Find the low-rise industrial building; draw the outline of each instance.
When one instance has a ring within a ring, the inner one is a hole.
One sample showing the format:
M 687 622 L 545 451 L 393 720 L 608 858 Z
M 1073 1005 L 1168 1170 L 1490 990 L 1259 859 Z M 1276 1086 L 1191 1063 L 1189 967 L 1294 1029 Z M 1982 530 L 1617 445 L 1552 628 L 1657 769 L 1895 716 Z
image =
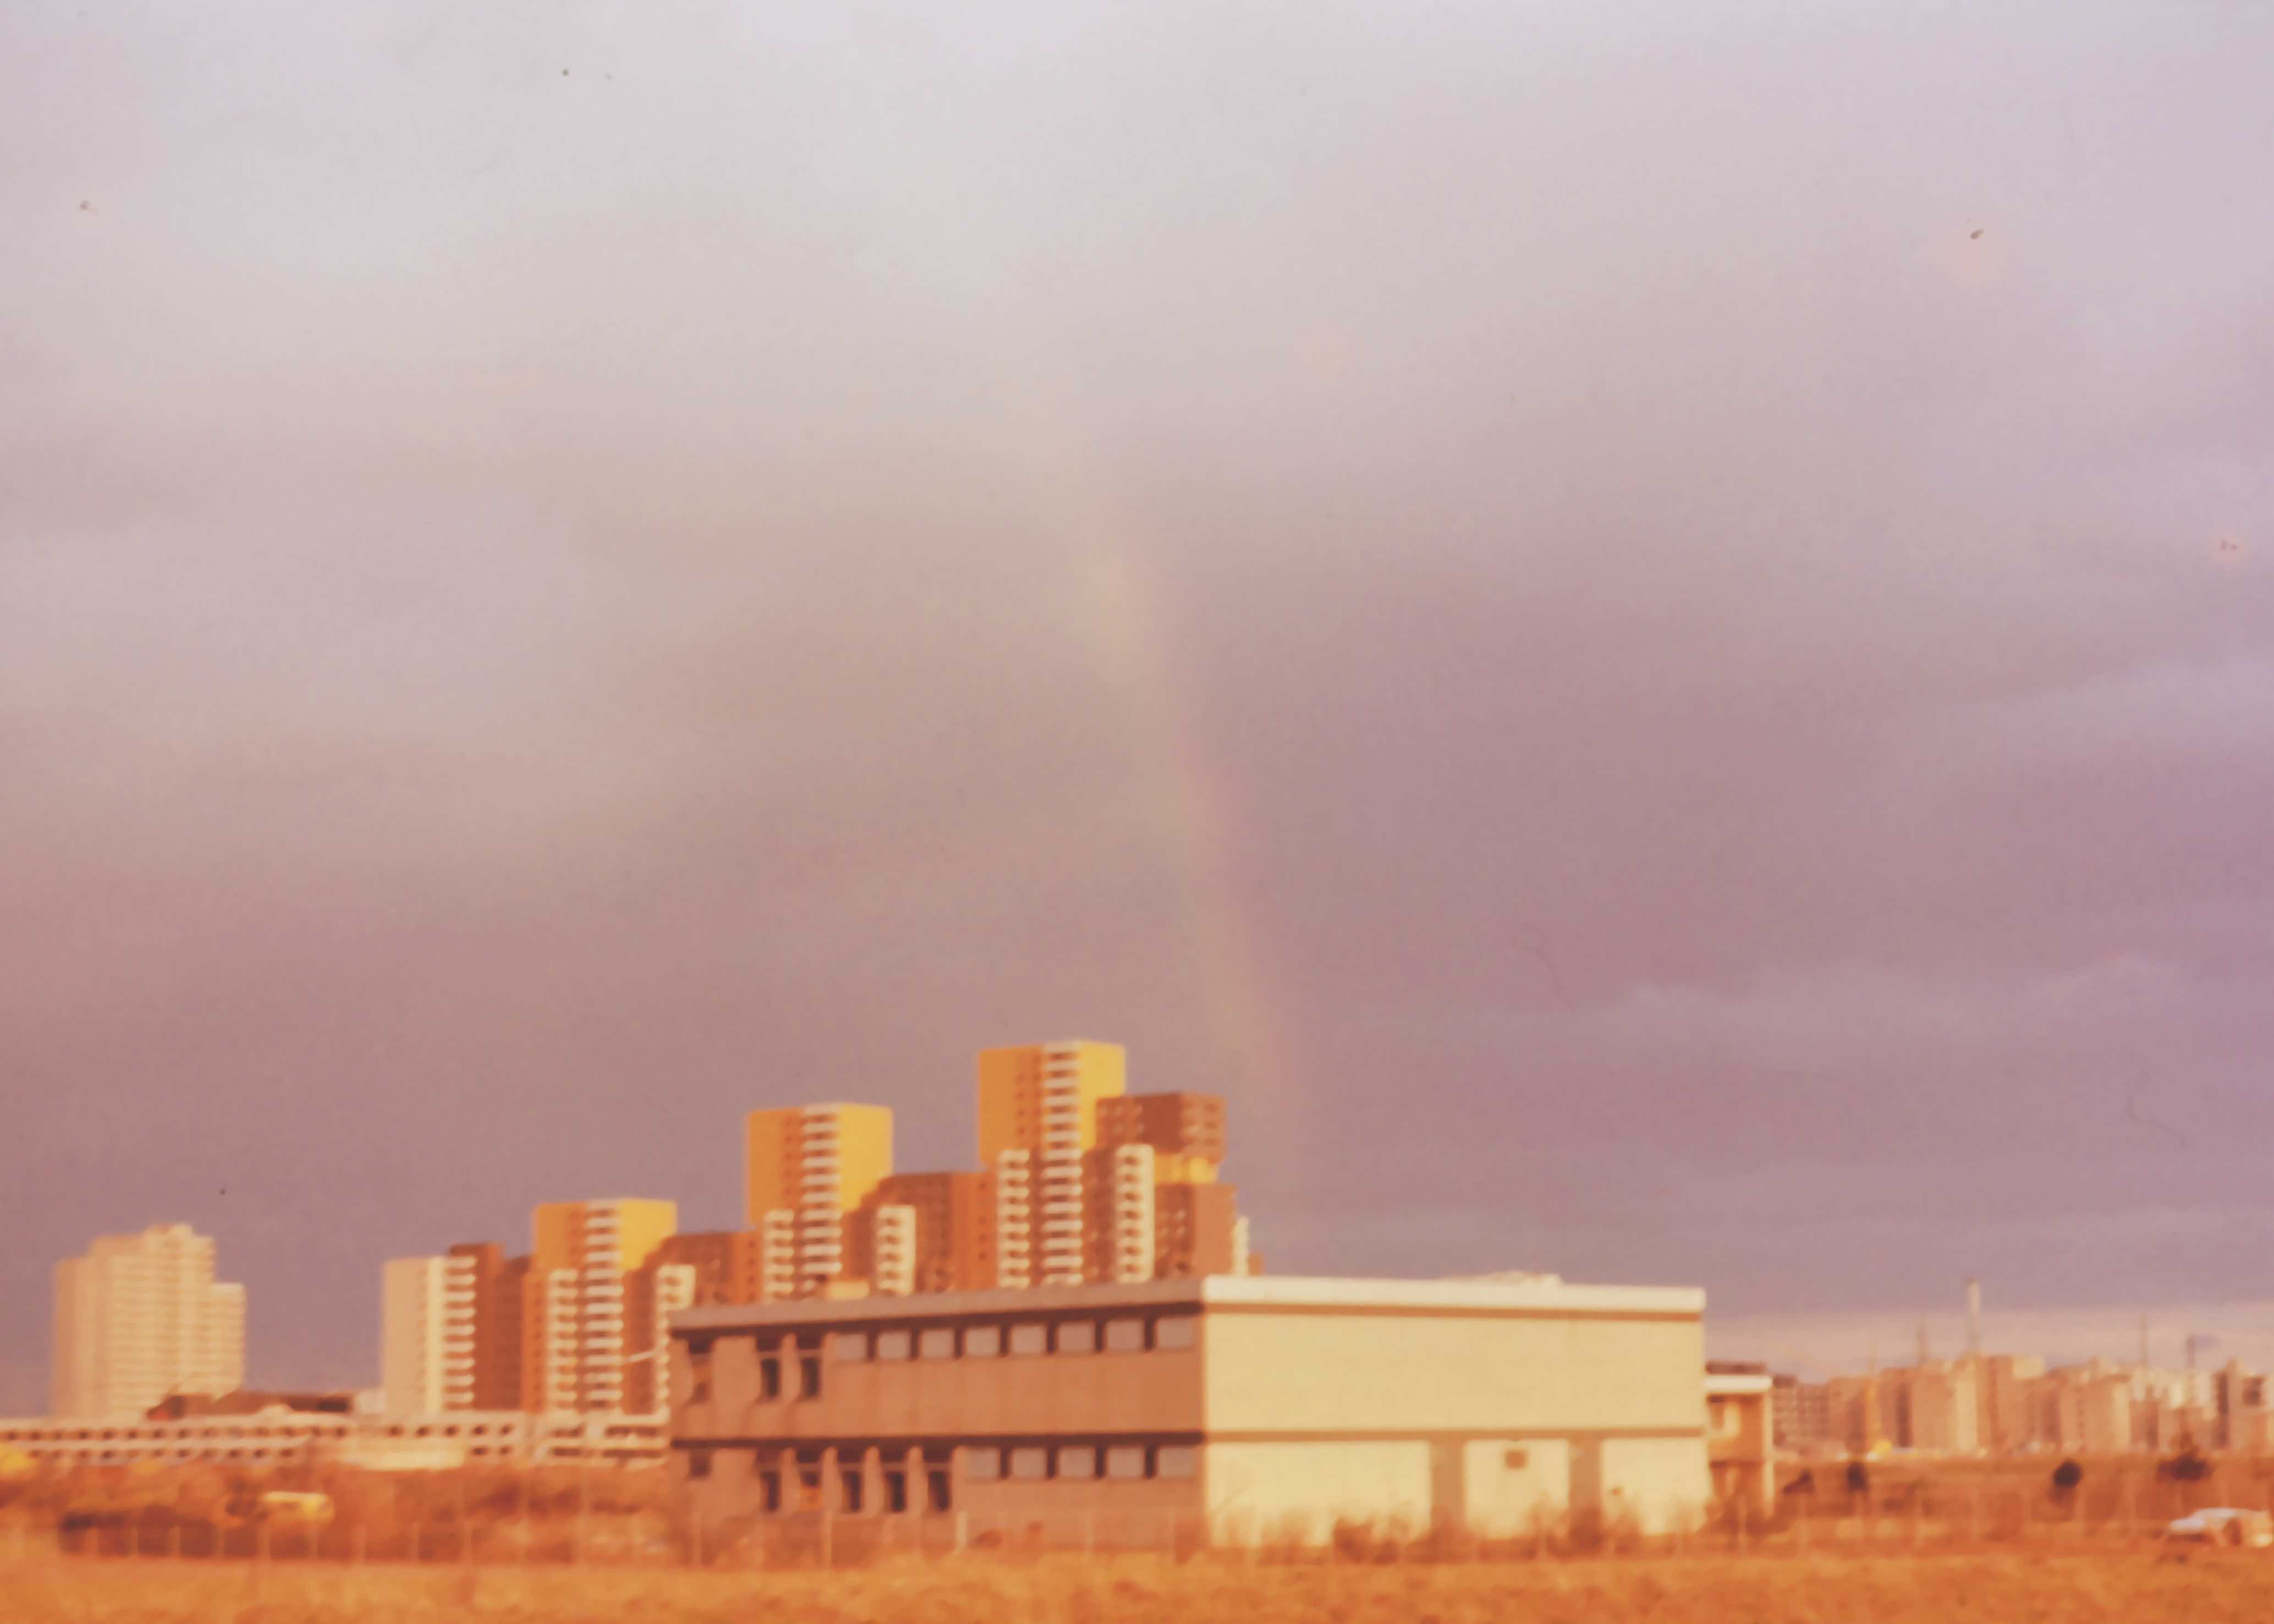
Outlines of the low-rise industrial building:
M 591 1463 L 611 1466 L 660 1465 L 667 1446 L 663 1417 L 604 1413 L 532 1415 L 518 1411 L 456 1411 L 416 1417 L 297 1410 L 277 1405 L 255 1413 L 209 1413 L 162 1419 L 47 1417 L 0 1419 L 0 1444 L 56 1467 L 227 1465 L 257 1470 L 290 1464 L 322 1463 L 372 1470 L 443 1470 L 471 1465 L 514 1466 Z
M 1700 1289 L 1575 1286 L 1555 1280 L 1420 1282 L 1233 1276 L 892 1298 L 802 1300 L 685 1310 L 672 1318 L 673 1467 L 708 1525 L 794 1513 L 871 1515 L 954 1513 L 966 1528 L 1104 1543 L 1151 1542 L 1163 1518 L 1180 1519 L 1216 1543 L 1323 1538 L 1339 1519 L 1506 1538 L 1592 1518 L 1650 1533 L 1695 1517 L 1709 1501 Z

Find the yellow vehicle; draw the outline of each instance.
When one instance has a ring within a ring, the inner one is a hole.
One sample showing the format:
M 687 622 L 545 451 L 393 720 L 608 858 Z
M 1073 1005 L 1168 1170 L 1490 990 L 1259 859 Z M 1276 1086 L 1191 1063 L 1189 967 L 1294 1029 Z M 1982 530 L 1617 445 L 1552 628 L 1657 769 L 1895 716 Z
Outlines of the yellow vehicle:
M 334 1521 L 334 1505 L 328 1494 L 312 1492 L 267 1491 L 260 1496 L 257 1514 L 260 1519 L 275 1524 L 322 1528 Z

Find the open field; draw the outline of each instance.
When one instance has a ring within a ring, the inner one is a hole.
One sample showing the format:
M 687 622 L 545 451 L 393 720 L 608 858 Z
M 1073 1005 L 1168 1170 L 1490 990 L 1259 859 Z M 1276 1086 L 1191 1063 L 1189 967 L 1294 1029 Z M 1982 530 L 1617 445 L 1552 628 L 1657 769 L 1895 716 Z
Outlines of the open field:
M 1025 1565 L 976 1559 L 879 1565 L 853 1571 L 757 1573 L 447 1569 L 281 1564 L 44 1562 L 0 1568 L 0 1615 L 13 1624 L 425 1624 L 444 1620 L 712 1621 L 779 1624 L 1244 1624 L 1317 1620 L 1337 1624 L 1457 1624 L 1507 1620 L 1553 1624 L 1946 1624 L 1950 1621 L 2113 1624 L 2239 1624 L 2267 1619 L 2274 1593 L 2274 1555 L 2202 1552 L 2186 1557 L 2122 1553 L 1792 1559 L 1726 1556 L 1441 1567 L 1320 1565 L 1254 1568 L 1133 1559 L 1102 1563 L 1058 1558 Z

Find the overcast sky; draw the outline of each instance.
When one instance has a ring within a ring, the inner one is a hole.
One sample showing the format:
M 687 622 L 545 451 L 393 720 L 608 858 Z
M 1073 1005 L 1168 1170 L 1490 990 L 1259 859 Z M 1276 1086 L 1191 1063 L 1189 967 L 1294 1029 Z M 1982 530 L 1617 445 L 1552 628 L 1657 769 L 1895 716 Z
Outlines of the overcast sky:
M 893 1106 L 903 1169 L 968 1162 L 975 1049 L 1074 1034 L 1128 1044 L 1133 1086 L 1229 1095 L 1234 1177 L 1275 1271 L 1420 1274 L 1532 1267 L 1589 1280 L 1702 1284 L 1734 1316 L 1952 1307 L 1969 1274 L 2010 1307 L 2274 1299 L 2274 10 L 2256 4 L 163 4 L 17 0 L 0 12 L 0 1409 L 44 1404 L 49 1265 L 96 1234 L 189 1220 L 249 1289 L 256 1382 L 373 1380 L 380 1261 L 473 1237 L 522 1243 L 538 1199 L 669 1195 L 691 1229 L 736 1221 L 742 1111 L 823 1098 Z

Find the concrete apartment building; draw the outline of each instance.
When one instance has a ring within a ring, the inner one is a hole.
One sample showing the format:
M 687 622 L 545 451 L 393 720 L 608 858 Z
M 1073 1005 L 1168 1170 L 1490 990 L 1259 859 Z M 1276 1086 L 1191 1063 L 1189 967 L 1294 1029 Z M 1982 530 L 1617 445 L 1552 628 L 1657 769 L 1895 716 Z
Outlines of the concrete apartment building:
M 2045 1374 L 2044 1360 L 2039 1356 L 1990 1355 L 1974 1357 L 1977 1410 L 1976 1441 L 1980 1449 L 1992 1454 L 2004 1454 L 2027 1446 L 2035 1436 L 2030 1419 L 2030 1393 Z
M 810 1298 L 689 1310 L 672 1321 L 674 1467 L 703 1520 L 725 1538 L 738 1520 L 820 1510 L 847 1517 L 960 1512 L 975 1536 L 991 1529 L 1105 1544 L 1155 1544 L 1167 1518 L 1235 1544 L 1264 1537 L 1322 1539 L 1337 1517 L 1453 1524 L 1506 1538 L 1574 1513 L 1666 1530 L 1710 1500 L 1700 1290 L 1571 1286 L 1545 1276 L 1517 1282 L 1419 1282 L 1207 1277 L 883 1298 Z
M 767 1298 L 825 1293 L 849 1277 L 847 1221 L 892 1170 L 892 1115 L 886 1107 L 831 1103 L 753 1111 L 746 1118 L 745 1201 L 747 1227 L 759 1234 L 765 1261 Z
M 757 1271 L 738 1270 L 723 1301 L 759 1302 L 808 1296 L 883 1295 L 1072 1284 L 1246 1272 L 1254 1267 L 1234 1188 L 1218 1179 L 1226 1148 L 1225 1107 L 1221 1097 L 1189 1092 L 1128 1094 L 1126 1051 L 1112 1044 L 1073 1041 L 988 1049 L 977 1057 L 978 1169 L 896 1173 L 890 1110 L 842 1102 L 753 1111 L 746 1120 L 745 1216 Z M 709 1258 L 698 1264 L 697 1300 L 712 1300 L 720 1267 Z
M 2098 1360 L 2049 1370 L 2037 1356 L 1968 1355 L 1964 1358 L 1881 1370 L 1813 1385 L 1778 1379 L 1781 1447 L 1865 1454 L 1879 1446 L 1937 1455 L 1996 1455 L 2035 1451 L 2075 1455 L 2169 1453 L 2186 1447 L 2240 1454 L 2274 1454 L 2274 1383 L 2233 1361 L 2217 1371 L 2169 1370 Z
M 998 1286 L 1066 1285 L 1246 1272 L 1250 1263 L 1234 1191 L 1217 1182 L 1226 1147 L 1225 1106 L 1217 1096 L 1186 1092 L 1133 1095 L 1126 1093 L 1126 1056 L 1119 1045 L 1074 1040 L 983 1050 L 978 1059 L 979 1156 L 995 1184 L 993 1240 Z
M 2057 1368 L 2037 1386 L 2037 1438 L 2066 1453 L 2100 1455 L 2124 1454 L 2134 1447 L 2133 1377 L 2130 1372 L 2095 1359 L 2085 1365 Z
M 474 1408 L 474 1310 L 471 1259 L 452 1256 L 390 1259 L 382 1269 L 382 1340 L 381 1387 L 388 1412 L 399 1415 L 423 1415 Z
M 55 1265 L 51 1403 L 58 1417 L 138 1417 L 171 1394 L 226 1394 L 243 1385 L 245 1299 L 243 1285 L 215 1281 L 215 1241 L 179 1223 L 154 1226 L 136 1235 L 97 1237 L 85 1255 Z
M 1234 1189 L 1217 1177 L 1226 1147 L 1224 1101 L 1202 1093 L 1126 1094 L 1125 1053 L 1111 1044 L 1077 1041 L 986 1050 L 978 1062 L 980 1169 L 895 1173 L 892 1113 L 883 1107 L 840 1102 L 754 1110 L 744 1119 L 745 1229 L 680 1235 L 672 1203 L 629 1199 L 551 1204 L 535 1212 L 531 1251 L 512 1259 L 492 1243 L 464 1243 L 437 1257 L 392 1260 L 382 1279 L 382 1387 L 394 1412 L 659 1410 L 666 1402 L 662 1327 L 670 1313 L 689 1307 L 1249 1274 L 1256 1268 Z
M 665 1325 L 670 1313 L 694 1303 L 697 1268 L 668 1259 L 677 1212 L 669 1200 L 614 1199 L 541 1205 L 532 1214 L 532 1247 L 527 1255 L 507 1259 L 499 1247 L 483 1243 L 455 1246 L 445 1256 L 390 1259 L 382 1271 L 382 1388 L 390 1414 L 410 1415 L 491 1410 L 647 1413 L 663 1408 Z

